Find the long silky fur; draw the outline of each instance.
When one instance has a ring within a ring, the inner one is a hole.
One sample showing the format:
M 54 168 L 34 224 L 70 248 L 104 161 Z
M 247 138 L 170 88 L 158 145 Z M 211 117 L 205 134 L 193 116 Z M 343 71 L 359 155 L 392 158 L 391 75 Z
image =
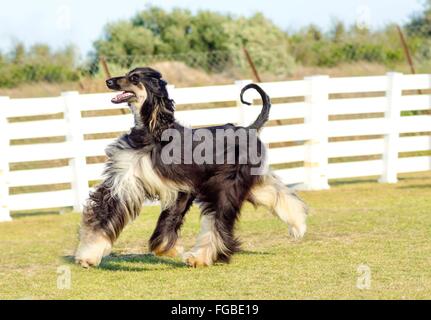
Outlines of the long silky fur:
M 181 134 L 184 142 L 184 127 L 175 120 L 173 100 L 169 98 L 165 83 L 161 78 L 161 74 L 149 68 L 140 68 L 130 71 L 139 74 L 148 94 L 141 108 L 134 108 L 141 113 L 135 116 L 137 124 L 129 133 L 121 137 L 107 148 L 108 160 L 104 174 L 104 180 L 91 195 L 84 213 L 83 224 L 95 231 L 102 231 L 113 243 L 127 223 L 138 216 L 144 199 L 160 199 L 162 203 L 162 211 L 155 230 L 150 240 L 150 249 L 165 252 L 175 246 L 184 217 L 195 199 L 200 205 L 204 219 L 202 243 L 196 243 L 197 253 L 207 240 L 211 239 L 206 252 L 209 261 L 194 261 L 198 264 L 210 264 L 217 260 L 228 261 L 233 253 L 239 250 L 239 241 L 234 235 L 234 228 L 244 201 L 263 204 L 269 207 L 276 205 L 278 210 L 284 210 L 277 201 L 271 201 L 281 194 L 289 194 L 288 189 L 279 188 L 280 182 L 274 178 L 269 179 L 251 174 L 251 168 L 260 166 L 254 163 L 213 165 L 203 164 L 165 164 L 161 158 L 162 149 L 168 143 L 161 140 L 162 134 L 166 129 L 177 129 Z M 270 106 L 269 97 L 257 85 L 250 85 L 243 90 L 241 96 L 248 88 L 254 88 L 261 94 L 264 105 L 261 114 L 251 126 L 247 128 L 228 125 L 206 128 L 215 134 L 217 129 L 260 129 L 267 122 Z M 264 199 L 260 199 L 252 192 L 253 188 L 264 184 L 266 193 L 271 193 Z M 296 215 L 301 217 L 298 224 L 305 222 L 306 206 L 295 205 Z M 302 236 L 306 228 L 299 224 L 297 234 Z M 265 146 L 258 139 L 258 149 L 264 150 Z M 285 197 L 290 201 L 297 199 L 289 195 Z M 236 145 L 234 150 L 238 155 L 240 146 Z M 290 217 L 285 217 L 279 213 L 288 222 Z M 198 142 L 193 142 L 194 148 Z
M 105 152 L 108 158 L 103 174 L 103 182 L 96 187 L 95 191 L 91 192 L 84 211 L 83 224 L 95 231 L 102 230 L 109 238 L 113 242 L 117 239 L 124 227 L 138 216 L 141 210 L 144 200 L 161 200 L 163 206 L 168 207 L 175 201 L 179 190 L 187 189 L 184 183 L 176 185 L 170 181 L 164 181 L 148 166 L 152 164 L 154 155 L 153 151 L 157 143 L 155 139 L 173 120 L 173 100 L 159 98 L 150 93 L 142 108 L 149 111 L 144 117 L 141 113 L 140 117 L 146 126 L 136 125 L 129 133 L 124 135 L 108 146 Z M 127 157 L 126 161 L 130 162 L 131 168 L 121 167 L 122 163 L 121 157 Z M 148 181 L 150 173 L 154 176 L 152 180 Z M 161 109 L 162 105 L 164 112 L 157 112 Z
M 112 243 L 117 239 L 120 233 L 127 223 L 135 219 L 139 214 L 145 197 L 148 196 L 143 185 L 138 183 L 132 179 L 125 179 L 121 175 L 118 164 L 115 160 L 115 156 L 122 150 L 131 149 L 127 137 L 123 136 L 108 147 L 106 151 L 108 158 L 103 175 L 104 179 L 102 183 L 96 187 L 95 191 L 91 192 L 87 203 L 83 221 L 86 226 L 90 226 L 94 230 L 102 230 L 108 236 Z

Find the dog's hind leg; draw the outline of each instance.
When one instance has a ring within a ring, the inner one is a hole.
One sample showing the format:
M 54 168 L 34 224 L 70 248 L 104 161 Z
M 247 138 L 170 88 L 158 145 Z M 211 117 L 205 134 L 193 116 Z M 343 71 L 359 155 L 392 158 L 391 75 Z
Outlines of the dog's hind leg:
M 156 228 L 151 237 L 149 243 L 150 250 L 155 254 L 159 256 L 166 256 L 173 257 L 183 253 L 183 248 L 178 242 L 178 233 L 183 223 L 184 217 L 193 203 L 194 196 L 188 193 L 180 192 L 174 204 L 163 210 L 159 217 Z
M 289 225 L 289 229 L 292 236 L 297 239 L 303 237 L 306 231 L 306 227 L 307 207 L 303 201 L 290 189 L 281 182 L 276 176 L 271 173 L 269 173 L 251 189 L 250 195 L 248 200 L 256 205 L 262 205 L 278 216 L 278 217 Z
M 229 262 L 232 255 L 239 250 L 240 243 L 234 236 L 234 226 L 239 214 L 242 201 L 238 199 L 230 201 L 228 193 L 229 187 L 226 191 L 220 192 L 218 199 L 216 203 L 202 203 L 201 230 L 197 238 L 195 246 L 188 252 L 183 255 L 183 259 L 186 264 L 192 267 L 208 266 L 217 261 Z

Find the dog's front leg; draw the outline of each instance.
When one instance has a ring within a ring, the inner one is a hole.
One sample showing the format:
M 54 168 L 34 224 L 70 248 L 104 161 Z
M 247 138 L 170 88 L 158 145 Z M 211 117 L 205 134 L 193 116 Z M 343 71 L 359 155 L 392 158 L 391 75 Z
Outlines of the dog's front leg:
M 178 244 L 178 233 L 183 223 L 184 217 L 193 203 L 194 197 L 193 195 L 186 193 L 180 192 L 174 204 L 162 211 L 161 215 L 159 217 L 156 228 L 151 237 L 149 243 L 150 250 L 157 256 L 165 256 L 174 257 L 183 253 L 183 249 L 181 245 Z
M 115 148 L 115 143 L 110 148 L 108 153 L 110 157 L 105 169 L 105 180 L 91 194 L 82 216 L 82 221 L 80 231 L 80 243 L 77 250 L 75 258 L 76 262 L 84 267 L 97 266 L 99 265 L 103 257 L 109 254 L 113 243 L 119 236 L 125 226 L 139 215 L 145 195 L 145 191 L 140 180 L 134 175 L 137 165 L 139 159 L 132 150 Z M 119 144 L 123 141 L 119 140 L 116 143 Z

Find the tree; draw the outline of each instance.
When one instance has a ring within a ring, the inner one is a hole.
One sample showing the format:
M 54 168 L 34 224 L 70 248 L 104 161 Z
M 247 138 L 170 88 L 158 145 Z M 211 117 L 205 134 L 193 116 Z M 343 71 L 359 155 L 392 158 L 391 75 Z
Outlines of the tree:
M 331 37 L 334 42 L 339 42 L 343 41 L 346 34 L 346 30 L 345 26 L 343 22 L 338 20 L 335 20 L 333 23 L 332 28 L 330 32 Z
M 29 48 L 28 57 L 34 60 L 45 60 L 50 59 L 51 55 L 51 51 L 50 47 L 46 44 L 36 44 Z
M 321 31 L 317 25 L 311 24 L 308 28 L 306 32 L 307 32 L 307 36 L 311 38 L 315 41 L 319 41 L 322 40 L 323 36 L 323 35 Z
M 19 42 L 17 43 L 16 43 L 10 53 L 11 59 L 13 63 L 17 63 L 18 64 L 23 62 L 25 58 L 26 54 L 26 52 L 24 44 L 20 42 Z
M 209 11 L 201 11 L 193 15 L 189 10 L 179 9 L 168 11 L 155 7 L 150 7 L 140 12 L 129 21 L 122 21 L 108 25 L 102 38 L 95 42 L 96 55 L 115 56 L 110 61 L 127 67 L 131 64 L 123 63 L 117 57 L 155 55 L 174 55 L 173 59 L 179 60 L 196 67 L 200 67 L 210 71 L 222 71 L 231 67 L 235 62 L 234 55 L 242 54 L 242 48 L 245 44 L 253 54 L 253 58 L 261 70 L 282 70 L 279 65 L 292 64 L 293 60 L 288 53 L 288 35 L 261 14 L 257 14 L 249 18 L 231 16 Z
M 423 12 L 412 17 L 411 21 L 406 25 L 406 29 L 410 36 L 419 37 L 431 37 L 431 0 L 427 0 L 425 4 Z

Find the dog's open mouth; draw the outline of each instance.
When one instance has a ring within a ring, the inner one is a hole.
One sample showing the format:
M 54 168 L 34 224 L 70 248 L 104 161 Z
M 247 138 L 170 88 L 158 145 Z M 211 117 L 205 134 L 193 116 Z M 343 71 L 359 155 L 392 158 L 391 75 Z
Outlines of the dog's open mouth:
M 132 92 L 125 91 L 112 98 L 111 102 L 116 104 L 126 102 L 130 99 L 137 96 Z

